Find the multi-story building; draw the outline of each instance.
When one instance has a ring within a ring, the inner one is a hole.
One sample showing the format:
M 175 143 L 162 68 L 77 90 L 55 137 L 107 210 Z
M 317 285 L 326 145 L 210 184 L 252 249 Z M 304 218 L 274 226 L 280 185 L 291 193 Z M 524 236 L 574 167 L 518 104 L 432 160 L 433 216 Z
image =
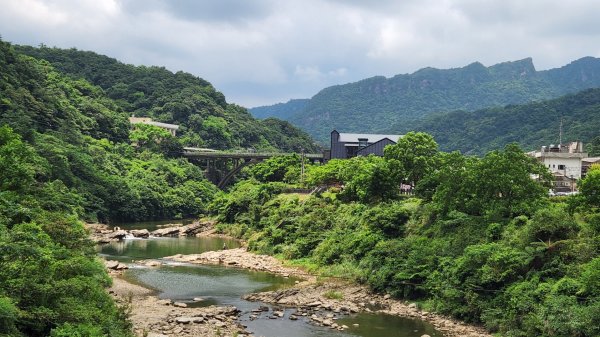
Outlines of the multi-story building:
M 548 168 L 553 174 L 555 178 L 555 191 L 572 191 L 576 189 L 576 181 L 582 178 L 582 163 L 583 159 L 588 157 L 588 154 L 584 152 L 582 142 L 577 141 L 565 144 L 542 146 L 541 150 L 530 152 L 529 155 L 536 158 Z

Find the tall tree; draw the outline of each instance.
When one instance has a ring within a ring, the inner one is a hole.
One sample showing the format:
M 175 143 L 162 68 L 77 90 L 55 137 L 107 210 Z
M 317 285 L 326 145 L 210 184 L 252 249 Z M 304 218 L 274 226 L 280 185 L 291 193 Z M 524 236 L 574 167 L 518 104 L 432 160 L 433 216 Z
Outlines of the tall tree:
M 385 159 L 391 162 L 395 162 L 397 166 L 403 173 L 403 183 L 407 183 L 414 186 L 427 174 L 435 167 L 437 159 L 436 155 L 439 147 L 431 135 L 421 132 L 410 132 L 399 139 L 397 144 L 386 147 L 384 151 Z

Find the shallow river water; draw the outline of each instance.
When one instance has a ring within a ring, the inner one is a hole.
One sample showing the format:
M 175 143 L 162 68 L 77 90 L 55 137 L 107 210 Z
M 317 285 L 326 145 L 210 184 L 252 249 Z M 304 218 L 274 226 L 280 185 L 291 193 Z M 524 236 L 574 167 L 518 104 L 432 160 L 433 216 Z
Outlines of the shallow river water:
M 153 289 L 159 297 L 185 302 L 191 305 L 234 305 L 243 312 L 240 320 L 255 336 L 278 337 L 419 337 L 425 334 L 435 337 L 442 337 L 441 333 L 435 330 L 433 326 L 423 321 L 382 314 L 363 313 L 346 316 L 336 321 L 340 325 L 345 324 L 351 328 L 341 332 L 310 324 L 306 318 L 293 321 L 286 318 L 294 311 L 291 307 L 285 310 L 285 319 L 269 319 L 268 314 L 264 313 L 254 320 L 249 319 L 250 311 L 264 304 L 242 300 L 241 296 L 248 293 L 271 290 L 294 284 L 296 279 L 283 277 L 273 274 L 219 266 L 207 266 L 176 263 L 168 263 L 158 268 L 150 268 L 136 264 L 133 260 L 156 259 L 177 254 L 196 254 L 206 251 L 222 249 L 224 244 L 231 248 L 239 247 L 239 243 L 233 240 L 218 238 L 191 238 L 132 239 L 99 246 L 99 253 L 109 259 L 113 259 L 130 264 L 130 269 L 126 271 L 123 277 L 133 283 Z M 119 225 L 124 229 L 141 228 L 156 229 L 156 223 L 138 223 L 130 225 Z M 192 302 L 195 297 L 203 298 L 202 302 Z

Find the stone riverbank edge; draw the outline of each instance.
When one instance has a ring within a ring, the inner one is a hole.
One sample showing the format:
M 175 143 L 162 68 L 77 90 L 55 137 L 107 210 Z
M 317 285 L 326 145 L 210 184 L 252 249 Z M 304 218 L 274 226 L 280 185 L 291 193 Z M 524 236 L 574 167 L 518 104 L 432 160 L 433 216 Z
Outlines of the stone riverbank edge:
M 389 296 L 373 293 L 367 287 L 343 281 L 333 280 L 318 280 L 316 276 L 308 274 L 301 269 L 286 266 L 279 260 L 271 256 L 252 253 L 243 248 L 240 248 L 186 255 L 178 254 L 163 259 L 179 262 L 195 264 L 217 264 L 227 266 L 267 272 L 281 275 L 285 277 L 296 277 L 305 280 L 292 287 L 280 290 L 245 295 L 244 299 L 251 301 L 258 301 L 286 308 L 296 311 L 289 317 L 308 316 L 314 324 L 321 325 L 336 329 L 344 329 L 335 323 L 335 319 L 340 314 L 363 312 L 374 312 L 419 319 L 430 323 L 447 337 L 493 337 L 481 327 L 466 324 L 457 320 L 437 314 L 420 310 L 415 303 L 409 303 L 394 299 Z
M 273 304 L 275 308 L 268 318 L 283 319 L 285 310 L 293 310 L 288 319 L 296 319 L 302 316 L 308 316 L 312 323 L 334 329 L 342 330 L 348 327 L 334 323 L 339 315 L 361 312 L 376 312 L 423 320 L 430 323 L 447 337 L 492 337 L 485 329 L 437 314 L 420 310 L 415 303 L 408 303 L 394 299 L 389 296 L 373 293 L 367 287 L 337 280 L 319 280 L 315 275 L 309 274 L 298 268 L 284 266 L 281 261 L 271 256 L 252 253 L 242 247 L 187 255 L 178 254 L 161 259 L 193 264 L 211 264 L 267 272 L 287 277 L 295 277 L 303 280 L 292 287 L 280 290 L 245 295 L 243 299 Z M 113 281 L 113 286 L 108 290 L 121 303 L 129 303 L 130 315 L 136 335 L 152 337 L 175 336 L 253 336 L 238 320 L 240 314 L 235 307 L 217 306 L 188 308 L 186 304 L 158 298 L 154 296 L 153 291 L 125 280 L 121 276 L 126 265 L 112 261 L 105 262 Z M 197 222 L 191 225 L 183 226 L 177 225 L 149 233 L 145 230 L 129 231 L 110 229 L 104 225 L 89 225 L 92 239 L 99 244 L 122 239 L 128 234 L 144 238 L 155 236 L 225 236 L 215 233 L 212 222 Z M 151 267 L 157 267 L 163 264 L 160 260 L 147 260 L 136 262 Z M 269 309 L 260 306 L 251 314 L 250 319 L 256 318 Z

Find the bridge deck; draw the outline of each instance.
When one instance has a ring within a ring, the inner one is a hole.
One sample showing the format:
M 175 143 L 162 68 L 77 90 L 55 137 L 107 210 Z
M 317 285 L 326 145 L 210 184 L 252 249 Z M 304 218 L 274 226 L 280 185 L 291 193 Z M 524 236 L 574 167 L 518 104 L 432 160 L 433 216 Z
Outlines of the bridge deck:
M 183 155 L 188 158 L 225 159 L 266 159 L 277 156 L 281 156 L 297 154 L 298 153 L 256 153 L 248 152 L 244 153 L 240 152 L 212 151 L 196 151 L 188 149 L 185 149 Z M 304 154 L 305 158 L 318 160 L 319 159 L 323 159 L 323 154 L 321 153 L 313 154 L 315 153 L 308 153 Z

